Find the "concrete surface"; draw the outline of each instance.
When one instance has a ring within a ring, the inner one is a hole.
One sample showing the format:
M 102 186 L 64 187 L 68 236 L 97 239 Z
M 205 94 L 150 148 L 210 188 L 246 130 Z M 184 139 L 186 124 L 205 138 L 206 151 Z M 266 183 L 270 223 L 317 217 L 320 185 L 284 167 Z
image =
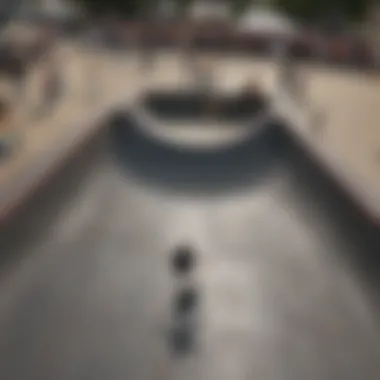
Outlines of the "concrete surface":
M 314 380 L 379 379 L 378 264 L 379 236 L 374 234 L 307 162 L 287 141 L 269 133 L 236 149 L 213 154 L 195 155 L 169 150 L 146 139 L 136 130 L 120 126 L 87 146 L 50 186 L 40 193 L 18 219 L 1 231 L 0 302 L 0 378 L 16 380 L 137 379 L 211 379 Z M 176 246 L 189 243 L 195 250 L 196 265 L 191 273 L 182 277 L 174 275 L 171 262 Z M 184 289 L 194 289 L 198 303 L 182 318 L 174 312 L 177 298 Z
M 317 111 L 322 113 L 323 123 L 323 143 L 331 149 L 335 151 L 337 156 L 354 172 L 360 174 L 368 184 L 368 186 L 375 187 L 380 195 L 379 151 L 380 147 L 379 111 L 380 107 L 380 75 L 355 74 L 317 69 L 311 67 L 306 70 L 307 81 L 310 88 L 309 93 L 310 102 Z
M 0 230 L 0 378 L 16 380 L 137 379 L 241 379 L 378 380 L 380 371 L 378 254 L 380 247 L 378 229 L 373 229 L 295 147 L 280 135 L 264 134 L 236 148 L 213 154 L 194 155 L 168 149 L 123 124 L 102 134 L 84 149 L 11 223 Z M 179 64 L 171 55 L 162 56 L 153 76 L 142 75 L 134 55 L 95 59 L 101 74 L 96 85 L 103 90 L 92 104 L 67 101 L 53 117 L 35 125 L 41 135 L 30 127 L 29 148 L 14 161 L 17 169 L 2 172 L 2 188 L 11 175 L 20 176 L 36 157 L 52 158 L 62 136 L 74 136 L 88 127 L 89 113 L 100 112 L 123 96 L 127 106 L 132 105 L 140 88 L 149 84 L 177 85 L 180 74 Z M 270 91 L 274 89 L 275 67 L 262 62 L 240 62 L 227 73 L 218 70 L 219 85 L 226 87 L 244 79 L 244 72 L 254 76 Z M 174 249 L 185 242 L 195 248 L 196 264 L 194 272 L 181 279 L 173 275 L 171 261 Z M 176 299 L 184 289 L 195 290 L 200 302 L 183 318 L 173 315 Z M 351 98 L 342 92 L 348 79 L 335 83 L 337 108 L 343 117 L 343 101 Z M 329 128 L 320 143 L 333 150 L 345 140 L 329 138 Z M 83 75 L 72 81 L 73 93 L 81 94 Z M 316 99 L 326 98 L 329 86 L 323 87 L 323 76 Z M 348 142 L 346 152 L 357 153 Z M 187 346 L 187 339 L 194 339 L 194 345 Z M 87 72 L 73 69 L 70 74 Z M 354 81 L 352 86 L 365 86 Z
M 63 49 L 66 55 L 64 67 L 69 85 L 68 95 L 51 118 L 34 121 L 25 116 L 20 124 L 24 124 L 26 129 L 24 149 L 10 161 L 1 164 L 0 173 L 0 184 L 1 188 L 14 176 L 19 176 L 21 171 L 36 157 L 45 151 L 61 138 L 61 134 L 67 136 L 77 130 L 79 120 L 84 120 L 94 109 L 98 111 L 105 110 L 109 105 L 124 101 L 127 106 L 132 106 L 138 95 L 145 88 L 188 86 L 191 80 L 188 64 L 181 55 L 173 53 L 160 54 L 153 66 L 154 71 L 144 71 L 139 60 L 139 55 L 132 51 L 124 53 L 106 54 L 101 52 L 85 51 L 80 47 L 69 43 Z M 323 124 L 323 135 L 316 138 L 317 144 L 321 144 L 336 156 L 340 162 L 362 182 L 364 187 L 370 187 L 373 193 L 380 193 L 379 157 L 380 133 L 377 124 L 377 117 L 380 107 L 380 97 L 378 93 L 379 77 L 351 72 L 343 72 L 308 66 L 302 68 L 306 86 L 304 102 L 312 117 L 321 119 Z M 233 90 L 250 79 L 259 82 L 269 94 L 276 88 L 277 68 L 276 64 L 261 60 L 213 55 L 215 83 L 220 90 Z M 95 95 L 92 104 L 87 104 L 88 92 L 91 88 Z M 36 100 L 38 95 L 33 95 Z
M 300 96 L 284 89 L 277 91 L 274 100 L 275 108 L 281 116 L 288 120 L 288 126 L 303 142 L 322 164 L 328 168 L 333 175 L 361 205 L 365 213 L 375 220 L 380 221 L 380 194 L 379 177 L 377 170 L 378 129 L 376 125 L 376 106 L 378 98 L 376 92 L 378 78 L 374 75 L 368 76 L 363 74 L 333 73 L 310 67 L 302 67 L 302 73 L 305 84 L 304 90 Z M 322 81 L 330 79 L 328 83 Z
M 353 71 L 345 71 L 309 66 L 303 66 L 300 71 L 305 83 L 305 95 L 303 100 L 306 109 L 314 119 L 319 118 L 323 125 L 323 135 L 321 139 L 316 138 L 316 143 L 321 144 L 336 155 L 343 165 L 348 167 L 355 175 L 362 177 L 363 181 L 380 193 L 379 157 L 380 153 L 380 131 L 378 127 L 378 118 L 380 107 L 380 76 L 375 74 L 363 74 Z M 161 55 L 155 65 L 153 73 L 139 74 L 139 63 L 135 56 L 131 55 L 109 57 L 104 63 L 104 86 L 108 86 L 106 92 L 111 93 L 129 93 L 131 102 L 141 89 L 147 87 L 156 88 L 162 86 L 172 87 L 179 86 L 185 86 L 191 83 L 191 78 L 182 58 L 170 53 Z M 266 92 L 271 93 L 277 88 L 277 64 L 262 60 L 233 57 L 213 56 L 215 70 L 213 72 L 216 85 L 220 90 L 234 90 L 249 79 L 255 81 L 264 88 Z M 125 78 L 125 87 L 129 87 L 129 91 L 123 91 L 119 78 Z M 135 91 L 130 88 L 136 86 Z
M 89 96 L 88 89 L 93 89 L 88 84 L 86 75 L 95 67 L 96 73 L 91 78 L 91 84 L 102 75 L 98 67 L 98 57 L 92 58 L 94 54 L 90 52 L 78 51 L 70 45 L 61 47 L 62 67 L 62 73 L 66 81 L 66 89 L 62 98 L 54 108 L 46 113 L 40 114 L 41 96 L 40 86 L 44 69 L 43 66 L 34 68 L 28 77 L 25 86 L 26 95 L 21 102 L 14 101 L 15 108 L 12 122 L 14 129 L 20 140 L 14 155 L 1 163 L 0 170 L 0 210 L 7 206 L 8 200 L 12 199 L 16 193 L 22 194 L 24 186 L 27 190 L 34 181 L 33 177 L 37 175 L 36 180 L 56 161 L 60 158 L 71 145 L 75 145 L 78 139 L 91 132 L 110 109 L 125 96 L 126 91 L 125 87 L 115 87 L 120 91 L 109 92 L 109 87 L 103 92 L 101 80 L 99 86 L 101 91 L 97 88 L 96 96 Z

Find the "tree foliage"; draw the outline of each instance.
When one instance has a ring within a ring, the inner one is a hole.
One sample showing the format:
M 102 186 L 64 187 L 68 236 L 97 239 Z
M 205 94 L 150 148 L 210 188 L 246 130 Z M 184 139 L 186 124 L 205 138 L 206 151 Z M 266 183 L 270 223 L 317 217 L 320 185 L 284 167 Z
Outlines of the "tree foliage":
M 349 21 L 356 21 L 361 19 L 365 13 L 372 0 L 317 0 L 319 1 L 311 0 L 276 0 L 279 6 L 300 19 L 311 21 L 320 21 L 332 18 L 340 18 Z
M 122 17 L 135 17 L 139 16 L 153 6 L 156 0 L 69 0 L 77 3 L 89 14 L 95 16 L 102 16 L 110 14 L 114 14 L 118 15 Z
M 313 21 L 322 20 L 331 15 L 339 15 L 349 20 L 357 20 L 361 18 L 368 6 L 374 0 L 277 0 L 262 0 L 260 4 L 272 4 L 285 10 L 290 14 L 304 20 Z M 77 2 L 86 10 L 91 14 L 100 15 L 111 13 L 126 17 L 136 17 L 145 14 L 157 6 L 160 0 L 67 0 Z M 252 4 L 252 0 L 227 0 L 235 14 L 241 13 L 247 5 Z M 183 12 L 194 0 L 171 0 L 177 5 L 179 13 Z

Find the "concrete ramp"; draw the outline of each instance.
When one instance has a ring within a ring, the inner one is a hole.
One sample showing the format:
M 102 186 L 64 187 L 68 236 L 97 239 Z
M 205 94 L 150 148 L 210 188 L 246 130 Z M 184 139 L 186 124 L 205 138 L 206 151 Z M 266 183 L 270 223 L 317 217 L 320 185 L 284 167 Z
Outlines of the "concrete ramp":
M 369 221 L 281 127 L 272 125 L 239 146 L 211 153 L 196 154 L 166 147 L 146 138 L 119 116 L 106 132 L 89 143 L 22 212 L 1 231 L 0 240 L 2 265 L 0 295 L 0 378 L 16 380 L 143 379 L 303 379 L 314 380 L 379 379 L 378 253 L 380 249 L 379 228 Z

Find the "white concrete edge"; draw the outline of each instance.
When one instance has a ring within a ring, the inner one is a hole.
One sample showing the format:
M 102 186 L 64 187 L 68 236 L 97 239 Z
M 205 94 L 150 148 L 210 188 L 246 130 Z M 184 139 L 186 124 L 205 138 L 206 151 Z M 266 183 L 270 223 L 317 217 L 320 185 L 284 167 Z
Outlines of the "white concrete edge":
M 159 129 L 161 124 L 154 120 L 154 117 L 139 104 L 139 102 L 135 102 L 132 107 L 128 110 L 133 118 L 139 123 L 140 129 L 146 137 L 151 138 L 157 139 L 158 141 L 162 141 L 169 145 L 173 144 L 169 141 L 163 141 L 159 134 L 154 132 L 154 131 Z M 259 133 L 263 130 L 268 123 L 268 121 L 273 120 L 274 116 L 271 107 L 268 107 L 265 111 L 259 114 L 253 118 L 249 121 L 246 122 L 241 126 L 248 132 L 243 134 L 241 138 L 233 142 L 231 145 L 234 145 L 241 142 L 241 140 L 245 140 L 246 138 Z M 228 144 L 224 144 L 223 147 L 230 145 Z
M 0 217 L 7 213 L 7 210 L 12 208 L 22 201 L 29 191 L 33 191 L 44 178 L 50 175 L 63 162 L 70 156 L 81 143 L 85 141 L 90 134 L 98 129 L 105 120 L 109 112 L 98 112 L 88 120 L 88 118 L 79 120 L 74 123 L 83 128 L 78 128 L 75 135 L 71 134 L 67 137 L 62 139 L 58 144 L 54 144 L 45 153 L 40 155 L 32 165 L 32 170 L 29 165 L 18 173 L 16 179 L 9 184 L 2 186 L 0 201 Z M 115 107 L 109 106 L 109 110 Z M 53 154 L 50 149 L 54 149 Z
M 373 220 L 378 223 L 380 222 L 380 194 L 375 193 L 368 182 L 358 173 L 353 173 L 349 168 L 337 155 L 323 145 L 323 141 L 316 143 L 315 138 L 311 133 L 312 128 L 307 117 L 302 117 L 301 112 L 302 108 L 292 99 L 284 89 L 279 88 L 273 99 L 273 111 L 276 116 L 285 122 L 285 126 L 290 133 L 296 137 L 327 170 L 345 189 L 359 204 L 367 215 Z

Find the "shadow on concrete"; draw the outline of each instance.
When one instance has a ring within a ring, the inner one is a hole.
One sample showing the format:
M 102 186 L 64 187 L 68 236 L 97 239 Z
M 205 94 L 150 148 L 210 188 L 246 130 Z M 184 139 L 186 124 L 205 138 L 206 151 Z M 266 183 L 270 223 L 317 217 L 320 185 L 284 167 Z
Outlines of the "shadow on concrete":
M 320 166 L 319 162 L 305 152 L 298 143 L 283 130 L 278 129 L 278 141 L 283 140 L 283 152 L 287 152 L 282 157 L 283 166 L 287 173 L 289 184 L 288 191 L 291 191 L 291 196 L 287 200 L 289 208 L 295 206 L 305 224 L 310 223 L 311 227 L 320 234 L 321 240 L 327 241 L 332 238 L 335 246 L 331 246 L 332 255 L 337 255 L 348 258 L 359 275 L 376 293 L 375 298 L 380 302 L 380 258 L 378 254 L 380 247 L 380 225 L 360 208 L 357 200 L 350 197 L 347 193 L 345 188 L 333 178 L 329 174 L 324 168 Z
M 286 373 L 285 379 L 337 379 L 357 378 L 376 379 L 379 373 L 379 313 L 372 301 L 379 296 L 379 268 L 380 236 L 378 227 L 365 217 L 326 174 L 279 126 L 273 125 L 240 145 L 223 151 L 197 153 L 171 149 L 144 137 L 125 120 L 125 115 L 116 115 L 108 131 L 92 141 L 45 186 L 11 223 L 1 230 L 0 243 L 3 257 L 25 257 L 29 250 L 38 250 L 51 225 L 60 215 L 65 214 L 72 199 L 83 201 L 94 188 L 88 178 L 92 176 L 108 183 L 89 206 L 96 210 L 90 217 L 94 228 L 80 230 L 68 239 L 64 233 L 57 248 L 62 254 L 58 257 L 48 250 L 39 258 L 33 257 L 33 270 L 31 274 L 17 267 L 14 272 L 23 279 L 19 287 L 2 287 L 11 300 L 8 304 L 0 296 L 0 378 L 71 379 L 155 378 L 158 370 L 171 371 L 173 366 L 183 376 L 183 363 L 176 362 L 178 354 L 192 355 L 186 378 L 196 378 L 197 370 L 220 365 L 219 353 L 236 354 L 235 348 L 242 349 L 242 365 L 254 372 L 257 367 Z M 194 239 L 200 235 L 209 239 L 200 252 L 210 265 L 199 262 L 206 280 L 214 281 L 220 263 L 235 280 L 230 287 L 226 276 L 225 299 L 216 292 L 203 299 L 203 288 L 193 288 L 173 294 L 169 271 L 171 246 L 161 237 L 172 233 L 175 239 L 184 237 L 172 225 L 178 220 L 192 231 Z M 196 226 L 184 215 L 178 198 L 171 208 L 178 218 L 166 218 L 165 213 L 170 197 L 163 201 L 153 190 L 155 186 L 190 195 L 204 187 L 209 199 L 221 189 L 230 191 L 225 212 L 222 196 L 216 209 L 208 208 L 207 201 L 196 205 Z M 214 361 L 203 355 L 210 347 L 194 335 L 217 331 L 210 324 L 211 319 L 192 328 L 184 324 L 167 324 L 167 315 L 179 312 L 181 320 L 198 311 L 204 316 L 204 302 L 216 318 L 225 312 L 230 319 L 219 335 L 211 335 Z M 151 188 L 156 205 L 148 204 L 127 187 L 138 178 Z M 248 319 L 235 312 L 231 295 L 239 294 L 239 308 L 253 310 Z M 245 192 L 244 209 L 240 210 L 238 189 Z M 229 220 L 231 201 L 239 201 L 233 208 L 234 217 Z M 142 240 L 149 241 L 149 248 L 140 250 Z M 111 171 L 117 166 L 124 176 Z M 143 212 L 142 224 L 133 222 L 140 217 Z M 273 330 L 266 334 L 267 321 Z M 98 209 L 95 205 L 103 201 L 104 206 Z M 151 219 L 153 229 L 146 228 Z M 8 267 L 3 264 L 2 275 Z M 170 355 L 173 348 L 177 355 Z
M 33 247 L 41 245 L 48 237 L 55 220 L 65 213 L 70 203 L 83 192 L 84 185 L 91 176 L 96 174 L 99 169 L 105 153 L 106 141 L 107 135 L 104 133 L 92 140 L 84 150 L 74 156 L 39 189 L 39 191 L 26 200 L 17 211 L 15 215 L 11 215 L 10 219 L 1 225 L 0 230 L 0 245 L 1 249 L 0 258 L 0 277 L 7 269 L 7 264 L 21 259 L 29 254 L 29 250 Z
M 208 151 L 202 150 L 179 148 L 151 138 L 142 133 L 133 118 L 124 113 L 120 113 L 110 120 L 112 148 L 118 163 L 128 176 L 132 176 L 137 180 L 152 186 L 176 192 L 208 194 L 216 195 L 255 183 L 259 183 L 261 177 L 270 175 L 276 156 L 270 146 L 277 145 L 277 136 L 275 123 L 266 126 L 257 133 L 253 133 L 246 141 L 222 148 Z M 281 144 L 275 150 L 281 152 Z
M 288 135 L 280 124 L 274 122 L 242 144 L 224 150 L 209 152 L 190 152 L 166 146 L 140 134 L 137 127 L 122 113 L 112 121 L 111 134 L 113 149 L 117 163 L 126 176 L 133 176 L 139 183 L 171 193 L 187 194 L 213 197 L 235 192 L 255 191 L 255 187 L 270 191 L 275 182 L 280 183 L 280 190 L 273 196 L 284 199 L 282 207 L 289 208 L 304 225 L 308 225 L 332 249 L 332 255 L 344 257 L 350 261 L 362 278 L 376 293 L 379 285 L 380 251 L 380 227 L 359 209 L 354 200 L 347 196 L 342 188 Z
M 197 91 L 167 91 L 151 92 L 145 95 L 141 101 L 142 107 L 154 117 L 159 120 L 165 121 L 177 121 L 178 123 L 191 121 L 200 123 L 213 121 L 227 123 L 231 123 L 232 127 L 240 123 L 246 123 L 265 112 L 268 107 L 268 101 L 264 96 L 254 89 L 250 89 L 250 92 L 233 95 L 211 95 Z

